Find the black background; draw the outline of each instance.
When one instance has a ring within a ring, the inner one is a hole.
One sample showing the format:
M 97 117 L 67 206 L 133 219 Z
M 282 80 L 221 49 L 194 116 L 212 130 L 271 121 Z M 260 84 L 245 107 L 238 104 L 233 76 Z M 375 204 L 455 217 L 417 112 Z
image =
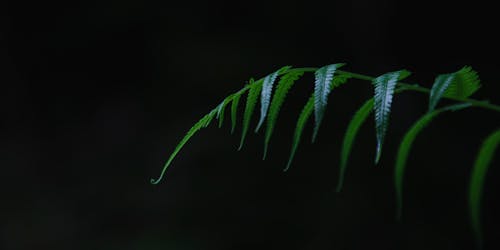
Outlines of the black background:
M 466 198 L 470 170 L 481 141 L 499 125 L 498 115 L 488 110 L 474 109 L 443 115 L 419 135 L 410 154 L 405 180 L 403 220 L 396 222 L 392 170 L 397 146 L 408 127 L 425 111 L 427 98 L 419 93 L 405 93 L 395 97 L 390 127 L 380 165 L 373 166 L 375 138 L 371 119 L 362 129 L 355 144 L 343 191 L 337 194 L 333 190 L 337 182 L 340 145 L 349 118 L 373 91 L 369 83 L 354 81 L 333 92 L 317 143 L 310 145 L 310 123 L 290 172 L 282 172 L 288 156 L 295 120 L 312 89 L 312 75 L 305 76 L 292 90 L 282 110 L 266 161 L 261 161 L 263 135 L 250 133 L 242 151 L 236 151 L 241 130 L 230 136 L 228 122 L 220 130 L 213 124 L 192 139 L 174 161 L 164 181 L 156 186 L 149 184 L 149 178 L 157 176 L 168 156 L 190 126 L 228 95 L 241 88 L 250 77 L 260 78 L 284 65 L 315 67 L 340 62 L 348 63 L 343 69 L 375 76 L 404 68 L 414 73 L 408 80 L 429 87 L 437 74 L 453 72 L 468 64 L 478 71 L 483 85 L 475 97 L 499 103 L 498 66 L 498 14 L 495 7 L 476 1 L 466 3 L 379 1 L 270 1 L 264 4 L 255 2 L 115 1 L 89 2 L 7 1 L 0 3 L 0 165 L 0 249 L 373 249 L 474 249 L 474 240 L 469 221 Z M 487 249 L 498 249 L 500 232 L 500 208 L 495 202 L 498 198 L 500 171 L 498 159 L 492 163 L 486 183 L 482 210 Z

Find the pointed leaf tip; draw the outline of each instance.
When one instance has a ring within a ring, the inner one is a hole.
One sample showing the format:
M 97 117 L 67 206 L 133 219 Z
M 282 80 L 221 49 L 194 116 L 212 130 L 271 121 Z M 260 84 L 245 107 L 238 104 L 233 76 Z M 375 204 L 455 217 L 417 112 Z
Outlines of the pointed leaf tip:
M 307 122 L 313 111 L 314 107 L 314 95 L 312 95 L 307 102 L 298 118 L 297 122 L 292 143 L 292 147 L 287 165 L 287 166 L 284 171 L 288 170 L 292 162 L 302 135 L 303 130 Z

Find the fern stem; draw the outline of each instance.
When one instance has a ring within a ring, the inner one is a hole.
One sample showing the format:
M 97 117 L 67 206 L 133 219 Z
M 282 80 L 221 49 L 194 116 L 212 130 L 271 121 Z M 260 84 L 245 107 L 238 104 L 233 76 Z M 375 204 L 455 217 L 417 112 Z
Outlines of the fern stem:
M 453 97 L 443 96 L 443 98 L 449 99 L 457 101 L 470 103 L 473 106 L 480 107 L 491 110 L 495 111 L 500 112 L 500 106 L 498 105 L 492 104 L 487 101 L 481 101 L 473 99 L 467 98 L 459 98 Z M 398 82 L 398 85 L 405 88 L 405 89 L 423 93 L 430 94 L 430 89 L 420 86 L 417 84 L 411 84 L 402 82 Z M 373 81 L 374 77 L 369 76 L 345 71 L 338 70 L 337 72 L 343 74 L 349 75 L 351 77 L 356 79 L 369 81 Z

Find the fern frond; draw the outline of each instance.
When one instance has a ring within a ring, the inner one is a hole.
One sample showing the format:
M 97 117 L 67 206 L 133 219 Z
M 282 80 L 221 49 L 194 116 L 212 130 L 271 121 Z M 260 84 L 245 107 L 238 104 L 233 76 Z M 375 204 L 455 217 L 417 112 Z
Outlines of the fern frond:
M 269 110 L 269 114 L 267 118 L 267 123 L 265 137 L 264 149 L 264 153 L 263 157 L 265 160 L 267 153 L 268 145 L 270 141 L 274 128 L 280 109 L 290 88 L 292 87 L 296 80 L 297 80 L 305 73 L 302 71 L 291 71 L 282 77 L 278 83 L 275 93 L 271 102 Z
M 338 193 L 342 189 L 347 163 L 351 150 L 353 142 L 356 136 L 359 129 L 366 119 L 369 116 L 373 109 L 373 97 L 363 104 L 355 114 L 349 124 L 346 132 L 344 136 L 341 152 L 340 163 L 340 167 L 339 178 L 336 190 Z
M 423 116 L 416 122 L 413 125 L 407 132 L 404 136 L 399 147 L 396 160 L 395 167 L 395 172 L 394 177 L 396 193 L 397 207 L 397 219 L 401 219 L 402 209 L 402 193 L 403 181 L 404 173 L 409 152 L 414 141 L 419 132 L 433 120 L 437 116 L 442 113 L 446 111 L 454 111 L 465 108 L 471 105 L 467 103 L 461 103 L 432 111 L 427 113 Z
M 307 122 L 313 111 L 314 107 L 314 102 L 315 98 L 313 94 L 304 107 L 298 119 L 292 143 L 292 147 L 288 162 L 286 167 L 284 171 L 288 170 L 292 162 L 295 155 L 298 144 L 300 141 L 303 130 Z
M 314 105 L 315 113 L 315 125 L 313 133 L 312 140 L 314 142 L 318 133 L 321 122 L 323 118 L 327 103 L 329 95 L 332 89 L 332 81 L 336 70 L 344 65 L 344 63 L 338 63 L 325 66 L 319 69 L 315 73 L 315 84 L 314 91 L 315 101 Z
M 406 77 L 411 73 L 405 70 L 398 71 L 387 73 L 378 77 L 373 80 L 373 84 L 375 85 L 374 104 L 375 117 L 376 133 L 377 142 L 375 163 L 376 165 L 379 161 L 382 151 L 382 147 L 389 122 L 389 118 L 394 91 L 398 80 L 400 80 Z
M 469 205 L 472 227 L 476 237 L 479 247 L 483 246 L 482 245 L 482 235 L 480 215 L 481 201 L 481 195 L 483 191 L 484 182 L 487 171 L 495 152 L 497 147 L 500 142 L 500 128 L 493 133 L 488 136 L 483 143 L 476 158 L 472 172 L 471 177 L 469 189 Z
M 261 93 L 262 85 L 262 80 L 255 82 L 252 78 L 249 83 L 250 88 L 248 93 L 245 110 L 244 113 L 242 134 L 240 144 L 238 150 L 241 150 L 242 147 L 247 134 L 251 118 L 258 98 L 260 91 Z
M 237 119 L 237 115 L 238 107 L 241 96 L 241 94 L 237 94 L 233 96 L 233 97 L 231 105 L 231 133 L 232 135 L 234 131 L 236 126 Z
M 292 67 L 290 66 L 285 66 L 273 73 L 265 77 L 264 80 L 261 93 L 261 114 L 260 119 L 257 126 L 254 132 L 258 132 L 258 131 L 265 120 L 270 102 L 271 98 L 272 91 L 274 83 L 278 75 L 286 71 Z
M 442 96 L 452 97 L 459 98 L 467 98 L 475 92 L 480 88 L 479 80 L 475 71 L 470 67 L 467 66 L 456 72 L 447 74 L 442 74 L 436 77 L 435 81 L 431 89 L 429 100 L 429 112 L 434 110 Z
M 153 178 L 149 181 L 153 184 L 158 184 L 161 180 L 172 161 L 178 153 L 191 137 L 199 131 L 199 130 L 208 126 L 217 112 L 217 107 L 207 114 L 202 118 L 195 124 L 194 124 L 183 138 L 178 144 L 164 166 L 160 175 L 156 180 Z

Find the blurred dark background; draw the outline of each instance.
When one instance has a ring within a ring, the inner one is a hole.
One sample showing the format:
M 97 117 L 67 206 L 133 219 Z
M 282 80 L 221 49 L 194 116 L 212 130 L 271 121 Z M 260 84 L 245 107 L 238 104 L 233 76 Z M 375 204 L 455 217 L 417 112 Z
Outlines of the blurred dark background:
M 354 81 L 333 92 L 317 143 L 310 145 L 311 128 L 309 124 L 290 172 L 282 172 L 288 156 L 295 121 L 312 88 L 312 75 L 305 76 L 292 90 L 282 110 L 266 161 L 261 161 L 263 135 L 250 133 L 242 151 L 236 151 L 241 130 L 230 136 L 229 121 L 221 130 L 212 125 L 194 137 L 178 155 L 163 182 L 156 186 L 149 184 L 149 179 L 157 176 L 169 155 L 190 126 L 232 92 L 239 90 L 250 77 L 260 78 L 284 65 L 314 67 L 346 61 L 345 70 L 376 76 L 383 73 L 404 68 L 414 73 L 407 81 L 430 87 L 436 74 L 453 72 L 468 64 L 479 72 L 483 85 L 475 97 L 499 104 L 498 65 L 499 51 L 497 33 L 499 18 L 493 3 L 472 2 L 330 1 L 324 3 L 307 1 L 269 1 L 264 4 L 251 1 L 209 1 L 202 3 L 186 1 L 103 1 L 91 2 L 3 1 L 0 5 L 0 199 L 0 249 L 197 249 L 474 249 L 474 238 L 470 227 L 466 199 L 470 171 L 478 148 L 484 138 L 500 125 L 499 115 L 487 110 L 473 109 L 443 115 L 419 135 L 410 156 L 405 180 L 403 220 L 396 222 L 392 170 L 397 147 L 406 130 L 426 109 L 427 97 L 417 93 L 407 93 L 396 96 L 383 156 L 379 166 L 373 166 L 375 139 L 372 119 L 361 129 L 348 167 L 344 191 L 335 194 L 341 140 L 350 117 L 373 92 L 369 83 Z M 498 152 L 487 177 L 482 210 L 486 244 L 484 249 L 499 249 L 500 219 L 498 200 L 500 171 Z

